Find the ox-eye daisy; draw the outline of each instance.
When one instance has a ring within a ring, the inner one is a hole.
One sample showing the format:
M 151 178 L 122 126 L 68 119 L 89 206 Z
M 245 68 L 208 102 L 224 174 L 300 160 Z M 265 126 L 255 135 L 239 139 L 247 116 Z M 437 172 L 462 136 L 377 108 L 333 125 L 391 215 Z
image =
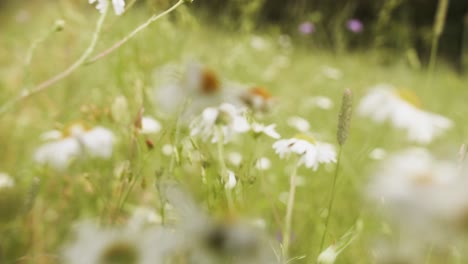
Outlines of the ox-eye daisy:
M 71 160 L 78 157 L 85 156 L 108 159 L 112 154 L 114 135 L 110 130 L 102 127 L 98 127 L 90 128 L 81 124 L 73 124 L 62 131 L 54 130 L 44 133 L 41 137 L 48 142 L 38 148 L 34 154 L 34 158 L 38 163 L 48 165 L 56 169 L 61 170 L 65 169 Z
M 183 110 L 183 118 L 188 119 L 199 114 L 203 109 L 217 105 L 223 102 L 230 101 L 229 98 L 234 98 L 234 94 L 228 94 L 232 91 L 226 88 L 226 82 L 222 80 L 216 72 L 201 63 L 195 61 L 191 61 L 183 65 L 169 64 L 156 71 L 154 80 L 156 85 L 154 92 L 155 97 L 155 101 L 160 110 L 169 114 Z
M 235 134 L 247 132 L 250 128 L 249 124 L 243 113 L 243 111 L 231 104 L 223 103 L 219 107 L 215 108 L 212 107 L 206 108 L 198 118 L 194 119 L 190 126 L 191 130 L 191 136 L 200 136 L 204 141 L 210 140 L 213 144 L 219 141 L 220 136 L 222 136 L 224 143 L 230 142 Z
M 125 1 L 123 0 L 112 0 L 112 4 L 116 15 L 121 15 L 125 10 Z M 109 0 L 89 0 L 90 5 L 91 4 L 95 4 L 93 3 L 97 2 L 96 7 L 97 10 L 102 13 L 105 11 L 109 4 Z
M 395 127 L 406 130 L 409 140 L 421 143 L 430 143 L 436 137 L 452 126 L 452 121 L 447 118 L 440 115 L 425 111 L 421 108 L 421 104 L 416 95 L 409 91 L 396 89 L 389 85 L 383 84 L 375 87 L 363 98 L 359 106 L 358 111 L 362 116 L 367 116 L 376 122 L 382 123 L 388 121 Z
M 333 145 L 326 143 L 317 141 L 310 136 L 304 135 L 298 135 L 300 136 L 288 139 L 284 139 L 276 141 L 273 145 L 273 147 L 281 159 L 286 158 L 292 154 L 295 154 L 299 156 L 299 165 L 304 165 L 308 168 L 312 168 L 313 170 L 317 170 L 320 163 L 332 163 L 336 162 L 336 153 Z
M 254 123 L 252 124 L 251 125 L 251 129 L 255 136 L 259 136 L 259 135 L 263 134 L 275 139 L 279 139 L 280 138 L 280 134 L 276 131 L 275 126 L 276 128 L 276 124 L 265 125 L 258 123 Z
M 63 253 L 64 263 L 74 264 L 134 263 L 143 264 L 164 263 L 167 255 L 173 251 L 179 243 L 178 239 L 171 231 L 160 228 L 150 228 L 137 230 L 126 228 L 119 229 L 115 228 L 109 228 L 105 229 L 97 227 L 95 224 L 87 222 L 79 225 L 77 229 L 77 235 L 76 240 L 65 247 Z
M 393 219 L 402 224 L 402 228 L 413 236 L 430 242 L 441 241 L 448 236 L 459 233 L 459 228 L 467 228 L 463 224 L 467 222 L 468 210 L 468 196 L 466 189 L 468 178 L 460 172 L 458 163 L 450 161 L 443 161 L 435 159 L 427 150 L 419 148 L 413 148 L 391 156 L 375 174 L 369 188 L 369 196 L 382 204 Z

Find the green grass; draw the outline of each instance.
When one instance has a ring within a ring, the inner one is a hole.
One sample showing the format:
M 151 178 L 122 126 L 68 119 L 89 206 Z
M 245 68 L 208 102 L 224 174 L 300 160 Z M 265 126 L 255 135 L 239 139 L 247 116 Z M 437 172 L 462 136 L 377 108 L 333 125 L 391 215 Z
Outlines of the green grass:
M 278 100 L 278 106 L 262 122 L 277 123 L 280 134 L 286 138 L 296 134 L 286 124 L 287 116 L 296 115 L 307 118 L 319 139 L 335 143 L 337 119 L 342 93 L 345 88 L 353 89 L 356 104 L 370 85 L 387 82 L 416 91 L 427 109 L 447 116 L 455 122 L 455 127 L 428 147 L 444 157 L 454 157 L 461 143 L 466 142 L 468 134 L 467 109 L 468 96 L 467 77 L 454 74 L 442 65 L 437 68 L 429 88 L 426 84 L 427 73 L 408 68 L 403 57 L 386 66 L 379 63 L 380 53 L 371 50 L 364 53 L 335 55 L 329 51 L 310 48 L 305 43 L 294 45 L 292 50 L 284 50 L 277 44 L 278 34 L 256 33 L 270 42 L 270 48 L 258 52 L 250 46 L 251 35 L 224 31 L 208 21 L 201 21 L 185 6 L 173 14 L 157 22 L 107 58 L 81 68 L 69 77 L 44 92 L 21 103 L 0 118 L 0 170 L 12 174 L 21 190 L 27 190 L 36 176 L 41 183 L 31 211 L 0 227 L 0 263 L 13 263 L 23 257 L 26 263 L 60 263 L 53 257 L 69 236 L 72 225 L 80 219 L 96 218 L 110 224 L 123 224 L 134 206 L 148 204 L 156 209 L 161 205 L 154 185 L 158 172 L 167 173 L 171 160 L 160 152 L 163 143 L 173 143 L 174 121 L 157 114 L 157 107 L 151 103 L 153 70 L 169 62 L 181 62 L 188 57 L 198 58 L 228 79 L 267 86 Z M 99 14 L 86 4 L 76 7 L 63 0 L 60 4 L 29 4 L 6 10 L 0 19 L 0 103 L 4 103 L 18 93 L 24 86 L 35 84 L 47 79 L 71 64 L 87 46 Z M 344 148 L 342 165 L 327 245 L 342 235 L 359 219 L 364 220 L 363 234 L 340 255 L 337 263 L 372 263 L 370 251 L 375 235 L 383 233 L 381 220 L 374 216 L 372 208 L 362 197 L 369 170 L 375 165 L 367 156 L 374 147 L 381 147 L 391 152 L 410 146 L 402 132 L 353 116 L 349 139 Z M 35 148 L 40 145 L 39 135 L 43 132 L 77 120 L 105 126 L 116 133 L 118 140 L 113 158 L 107 161 L 77 162 L 63 174 L 43 169 L 34 164 L 32 157 Z M 278 199 L 279 194 L 288 190 L 287 161 L 279 160 L 271 148 L 272 140 L 262 138 L 253 151 L 253 141 L 247 138 L 237 144 L 228 145 L 226 151 L 238 151 L 245 155 L 268 156 L 274 163 L 272 170 L 260 173 L 247 164 L 235 170 L 242 183 L 242 191 L 236 203 L 239 215 L 264 218 L 272 238 L 281 228 L 285 207 Z M 324 166 L 316 172 L 302 168 L 297 172 L 305 178 L 305 186 L 298 187 L 293 222 L 294 241 L 291 246 L 292 256 L 307 255 L 307 260 L 299 260 L 295 263 L 315 263 L 325 219 L 323 211 L 327 207 L 334 166 Z M 143 139 L 139 138 L 136 156 L 130 158 L 131 125 L 117 124 L 106 112 L 117 95 L 127 96 L 131 116 L 136 116 L 140 106 L 137 98 L 142 95 L 146 114 L 153 114 L 163 122 L 164 132 L 150 137 L 155 143 L 156 148 L 148 152 Z M 121 17 L 109 16 L 96 51 L 104 50 L 151 15 L 146 9 L 134 8 Z M 178 163 L 172 176 L 184 183 L 215 214 L 223 214 L 225 204 L 223 195 L 201 185 L 199 172 L 188 173 Z M 58 17 L 67 20 L 64 31 L 55 33 L 36 49 L 29 72 L 31 76 L 24 76 L 23 58 L 31 42 L 49 29 Z M 120 190 L 129 188 L 128 182 L 114 178 L 114 167 L 130 159 L 130 171 L 135 184 L 123 204 L 118 201 Z M 306 96 L 326 95 L 335 102 L 331 110 L 312 109 L 303 102 Z M 207 169 L 210 180 L 217 178 L 216 146 L 200 144 L 200 148 L 212 161 Z M 265 73 L 279 56 L 287 57 L 290 64 L 265 79 Z M 344 77 L 333 81 L 323 76 L 321 68 L 326 65 L 341 69 Z M 14 22 L 19 8 L 27 10 L 31 17 L 27 23 Z M 83 112 L 83 107 L 92 105 L 99 110 L 94 114 Z

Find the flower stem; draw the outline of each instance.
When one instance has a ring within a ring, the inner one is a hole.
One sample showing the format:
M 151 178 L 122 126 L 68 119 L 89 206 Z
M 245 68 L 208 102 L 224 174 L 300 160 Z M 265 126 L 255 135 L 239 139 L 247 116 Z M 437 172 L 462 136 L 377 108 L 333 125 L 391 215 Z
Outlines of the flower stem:
M 108 55 L 120 47 L 142 30 L 149 26 L 151 24 L 174 10 L 185 2 L 184 0 L 179 0 L 177 3 L 165 11 L 157 15 L 155 14 L 152 16 L 145 22 L 139 26 L 122 39 L 109 48 L 88 60 L 88 59 L 94 50 L 100 35 L 104 21 L 108 11 L 109 7 L 106 8 L 99 18 L 91 41 L 88 47 L 80 57 L 79 59 L 66 69 L 53 77 L 41 83 L 29 90 L 24 89 L 17 97 L 11 99 L 3 104 L 0 108 L 0 115 L 5 113 L 14 106 L 20 102 L 47 89 L 54 84 L 67 77 L 81 66 L 93 63 Z
M 229 179 L 228 173 L 224 158 L 224 135 L 221 127 L 217 125 L 216 130 L 217 128 L 218 138 L 217 147 L 218 153 L 218 157 L 221 167 L 221 178 L 224 183 L 227 183 Z M 233 210 L 233 200 L 231 192 L 228 188 L 224 188 L 226 195 L 228 209 L 231 213 Z
M 109 8 L 107 6 L 100 16 L 97 22 L 96 27 L 89 45 L 79 58 L 73 64 L 63 71 L 49 79 L 43 82 L 29 90 L 24 89 L 20 94 L 20 95 L 6 102 L 0 109 L 0 115 L 4 114 L 7 111 L 16 104 L 23 100 L 28 98 L 43 91 L 54 84 L 68 76 L 72 73 L 83 64 L 93 51 L 96 45 L 100 35 L 105 18 L 107 14 Z
M 154 22 L 168 14 L 174 10 L 185 2 L 184 0 L 179 0 L 178 2 L 171 7 L 165 11 L 157 15 L 155 14 L 148 19 L 147 21 L 140 25 L 127 35 L 123 38 L 107 49 L 103 51 L 87 61 L 86 64 L 91 64 L 110 54 L 132 38 L 138 33 L 142 30 L 144 29 Z
M 319 251 L 320 252 L 322 252 L 324 245 L 325 240 L 328 229 L 330 219 L 332 212 L 335 195 L 336 185 L 337 179 L 339 174 L 339 170 L 341 158 L 342 150 L 342 146 L 340 146 L 339 149 L 338 153 L 337 162 L 335 169 L 334 177 L 331 192 L 330 198 L 328 206 L 328 210 L 325 225 L 325 229 L 322 235 Z
M 296 183 L 297 171 L 299 166 L 296 164 L 290 176 L 290 187 L 287 204 L 285 219 L 285 223 L 282 237 L 283 241 L 282 246 L 283 253 L 283 257 L 286 259 L 288 258 L 290 241 L 291 237 L 292 215 L 294 206 L 295 198 Z

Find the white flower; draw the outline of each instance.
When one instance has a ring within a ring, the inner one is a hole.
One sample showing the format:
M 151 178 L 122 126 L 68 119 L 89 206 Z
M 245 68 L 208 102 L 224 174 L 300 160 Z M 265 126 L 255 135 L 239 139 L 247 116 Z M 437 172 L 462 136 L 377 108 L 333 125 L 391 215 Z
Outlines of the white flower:
M 322 252 L 320 254 L 318 257 L 317 262 L 320 264 L 333 264 L 335 261 L 338 255 L 338 253 L 336 250 L 334 245 L 332 245 L 330 246 Z
M 225 184 L 225 188 L 229 190 L 233 189 L 236 186 L 237 182 L 234 172 L 230 170 L 228 170 L 228 179 L 226 183 Z
M 238 152 L 230 152 L 227 154 L 227 158 L 230 163 L 235 166 L 239 166 L 241 164 L 243 157 L 242 159 L 242 154 L 241 154 Z
M 240 102 L 233 101 L 233 103 L 238 103 L 249 108 L 257 113 L 264 113 L 270 111 L 273 106 L 275 102 L 273 97 L 271 93 L 265 88 L 260 86 L 256 86 L 246 89 L 243 87 L 233 87 L 236 85 L 232 84 L 233 88 L 231 89 L 239 90 L 244 89 L 238 95 L 238 99 Z
M 120 15 L 124 12 L 125 8 L 125 4 L 124 0 L 112 0 L 112 4 L 116 15 Z M 109 0 L 89 0 L 90 5 L 91 4 L 95 4 L 93 3 L 97 2 L 96 9 L 98 9 L 99 12 L 103 13 L 107 8 L 109 4 Z
M 154 94 L 155 102 L 160 109 L 164 112 L 170 114 L 182 112 L 183 121 L 189 120 L 200 113 L 204 108 L 215 106 L 227 101 L 231 98 L 235 98 L 232 91 L 226 87 L 226 85 L 215 72 L 204 65 L 195 61 L 190 61 L 184 65 L 169 64 L 164 66 L 156 71 L 154 78 L 155 85 Z
M 41 138 L 50 140 L 35 151 L 34 158 L 36 162 L 50 166 L 58 170 L 62 170 L 66 168 L 71 160 L 77 158 L 87 156 L 108 159 L 112 154 L 114 136 L 112 132 L 105 128 L 101 127 L 97 127 L 88 130 L 83 126 L 79 124 L 75 124 L 68 128 L 68 130 L 64 132 L 52 131 L 46 132 Z
M 15 183 L 13 179 L 11 176 L 5 173 L 0 173 L 0 189 L 3 188 L 9 187 L 13 187 Z
M 162 153 L 167 156 L 170 156 L 176 151 L 174 146 L 170 144 L 164 144 L 162 148 Z
M 287 123 L 290 127 L 294 128 L 300 132 L 305 132 L 309 131 L 310 127 L 310 126 L 309 122 L 305 119 L 301 117 L 295 116 L 293 116 L 288 118 Z
M 191 136 L 200 136 L 204 141 L 209 140 L 213 143 L 219 142 L 220 133 L 221 133 L 225 143 L 230 142 L 235 134 L 247 132 L 250 128 L 248 122 L 240 109 L 231 104 L 223 103 L 219 107 L 215 108 L 210 107 L 205 109 L 199 117 L 192 122 L 190 126 L 191 130 Z
M 385 150 L 381 148 L 374 148 L 369 154 L 369 158 L 373 159 L 374 160 L 380 160 L 384 159 L 387 154 Z
M 420 108 L 420 104 L 416 96 L 410 92 L 403 90 L 398 90 L 389 85 L 378 85 L 371 90 L 362 100 L 358 108 L 358 112 L 363 116 L 367 116 L 376 122 L 381 123 L 388 121 L 397 128 L 407 130 L 408 139 L 420 143 L 430 143 L 433 139 L 441 134 L 453 125 L 452 121 L 440 115 L 425 111 Z
M 263 171 L 267 170 L 271 168 L 271 162 L 268 158 L 264 157 L 262 157 L 258 159 L 255 165 L 255 166 L 258 170 L 262 170 Z
M 141 120 L 141 129 L 138 131 L 142 134 L 152 134 L 157 133 L 161 130 L 162 126 L 161 125 L 158 121 L 153 118 L 148 116 L 144 116 Z
M 332 163 L 336 162 L 336 153 L 333 145 L 326 143 L 316 141 L 312 139 L 307 140 L 298 138 L 292 138 L 288 139 L 284 139 L 276 141 L 273 145 L 273 147 L 281 159 L 286 158 L 292 153 L 299 155 L 299 165 L 303 164 L 308 168 L 312 168 L 313 170 L 317 170 L 320 163 Z
M 126 228 L 121 229 L 113 228 L 102 229 L 91 223 L 82 223 L 78 227 L 76 240 L 65 247 L 63 252 L 63 256 L 65 263 L 72 264 L 90 264 L 115 263 L 118 261 L 127 261 L 124 263 L 134 263 L 143 264 L 164 263 L 166 255 L 172 252 L 180 243 L 172 231 L 159 228 L 155 228 L 140 230 L 133 230 Z
M 456 162 L 436 160 L 426 149 L 412 148 L 392 156 L 377 170 L 368 188 L 369 196 L 384 206 L 389 214 L 409 232 L 420 239 L 442 242 L 442 238 L 448 236 L 466 220 L 468 205 L 468 196 L 466 189 L 468 178 L 460 173 L 458 165 Z
M 280 137 L 279 133 L 275 130 L 276 124 L 271 124 L 267 126 L 264 125 L 259 123 L 253 123 L 251 126 L 252 131 L 257 135 L 262 134 L 264 134 L 270 137 L 275 139 L 279 139 Z
M 307 105 L 311 105 L 310 106 L 319 108 L 324 110 L 328 110 L 332 108 L 334 104 L 333 105 L 333 101 L 328 97 L 324 96 L 316 96 L 314 97 L 308 97 L 306 101 Z

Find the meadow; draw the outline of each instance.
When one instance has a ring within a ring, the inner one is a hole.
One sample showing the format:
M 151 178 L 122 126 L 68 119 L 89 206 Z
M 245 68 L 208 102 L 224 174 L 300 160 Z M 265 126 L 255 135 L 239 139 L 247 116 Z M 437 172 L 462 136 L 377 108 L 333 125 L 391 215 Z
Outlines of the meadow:
M 289 242 L 288 263 L 316 263 L 318 255 L 330 245 L 347 245 L 336 258 L 336 263 L 397 263 L 390 259 L 386 262 L 375 260 L 381 240 L 398 240 L 401 234 L 397 226 L 379 213 L 384 206 L 369 199 L 368 184 L 381 162 L 394 153 L 413 147 L 425 148 L 438 158 L 457 162 L 460 147 L 468 138 L 468 77 L 454 72 L 440 61 L 433 72 L 411 67 L 404 55 L 377 50 L 339 52 L 313 47 L 311 37 L 272 30 L 245 32 L 222 29 L 205 17 L 199 17 L 190 9 L 196 2 L 180 6 L 175 11 L 152 24 L 114 52 L 97 61 L 83 65 L 67 77 L 42 92 L 14 104 L 0 115 L 0 171 L 8 174 L 15 182 L 9 187 L 0 187 L 0 263 L 81 263 L 62 260 L 62 253 L 74 240 L 73 231 L 76 224 L 88 220 L 96 221 L 102 227 L 122 227 L 131 223 L 138 208 L 148 208 L 153 218 L 145 226 L 169 226 L 175 218 L 164 198 L 159 183 L 176 180 L 214 220 L 231 222 L 239 219 L 255 225 L 272 244 L 283 242 L 290 177 L 295 166 L 293 160 L 279 158 L 272 146 L 278 139 L 250 133 L 240 134 L 227 144 L 212 144 L 191 133 L 192 126 L 178 114 L 165 114 L 155 99 L 159 69 L 171 63 L 183 65 L 191 59 L 209 67 L 222 81 L 227 80 L 249 87 L 264 87 L 273 98 L 270 110 L 257 114 L 248 111 L 246 120 L 275 125 L 282 139 L 298 137 L 298 133 L 312 135 L 317 141 L 328 142 L 341 152 L 332 213 L 326 226 L 329 205 L 337 163 L 320 164 L 317 170 L 297 165 L 296 191 Z M 24 90 L 31 88 L 65 69 L 79 57 L 88 45 L 100 15 L 92 5 L 50 1 L 46 4 L 32 3 L 5 11 L 0 18 L 0 104 L 5 105 Z M 426 144 L 411 142 L 404 131 L 387 122 L 377 123 L 358 114 L 357 106 L 371 88 L 383 82 L 412 92 L 425 110 L 445 116 L 453 122 L 452 127 Z M 88 127 L 102 126 L 113 132 L 112 155 L 106 158 L 73 158 L 65 168 L 56 170 L 35 160 L 35 152 L 44 142 L 40 135 L 53 129 L 64 131 L 77 122 Z M 153 14 L 147 7 L 133 6 L 120 17 L 109 11 L 93 54 L 97 54 L 114 44 Z M 468 259 L 463 250 L 465 243 L 458 241 L 448 250 L 430 244 L 424 252 L 424 261 L 403 263 L 465 263 Z M 345 88 L 352 92 L 353 111 L 346 142 L 340 147 L 337 138 L 340 109 Z M 148 133 L 142 132 L 141 116 L 150 116 L 159 122 L 160 128 Z M 33 50 L 30 63 L 26 59 L 33 42 L 43 36 L 48 36 Z M 236 184 L 226 188 L 227 168 L 235 174 Z M 58 19 L 65 20 L 62 30 L 50 33 Z M 298 125 L 290 117 L 302 117 L 311 126 Z M 181 255 L 168 263 L 191 263 Z M 111 262 L 88 262 L 92 263 L 147 263 L 143 262 L 124 262 L 124 258 Z M 260 157 L 269 160 L 265 166 L 256 166 Z M 395 56 L 391 62 L 382 62 L 383 56 Z M 231 259 L 212 263 L 241 263 Z M 325 242 L 320 245 L 326 228 Z M 278 263 L 287 263 L 279 256 Z M 149 248 L 159 248 L 157 242 Z

